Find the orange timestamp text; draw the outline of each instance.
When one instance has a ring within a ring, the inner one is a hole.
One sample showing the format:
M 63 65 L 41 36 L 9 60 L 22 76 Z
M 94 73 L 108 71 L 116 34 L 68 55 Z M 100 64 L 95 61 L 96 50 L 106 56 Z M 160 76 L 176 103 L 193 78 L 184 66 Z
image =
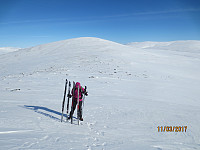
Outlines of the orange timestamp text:
M 186 132 L 187 128 L 187 126 L 158 126 L 157 129 L 158 127 L 158 132 Z

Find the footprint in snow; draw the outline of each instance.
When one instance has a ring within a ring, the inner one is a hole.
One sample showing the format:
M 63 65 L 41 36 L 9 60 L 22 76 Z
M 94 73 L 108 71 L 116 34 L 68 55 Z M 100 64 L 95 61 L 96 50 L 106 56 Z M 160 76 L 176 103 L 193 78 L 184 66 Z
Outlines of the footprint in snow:
M 49 136 L 45 136 L 41 138 L 40 141 L 42 141 L 48 139 Z

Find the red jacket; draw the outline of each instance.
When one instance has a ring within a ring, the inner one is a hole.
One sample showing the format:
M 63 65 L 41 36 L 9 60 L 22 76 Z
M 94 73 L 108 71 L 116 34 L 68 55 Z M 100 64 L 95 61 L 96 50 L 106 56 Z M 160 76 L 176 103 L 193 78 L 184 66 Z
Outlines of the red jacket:
M 82 101 L 83 94 L 85 91 L 86 90 L 82 87 L 81 86 L 79 82 L 77 82 L 75 86 L 75 89 L 72 89 L 71 94 L 72 92 L 72 96 L 76 99 L 78 98 L 78 87 L 79 89 L 79 101 Z

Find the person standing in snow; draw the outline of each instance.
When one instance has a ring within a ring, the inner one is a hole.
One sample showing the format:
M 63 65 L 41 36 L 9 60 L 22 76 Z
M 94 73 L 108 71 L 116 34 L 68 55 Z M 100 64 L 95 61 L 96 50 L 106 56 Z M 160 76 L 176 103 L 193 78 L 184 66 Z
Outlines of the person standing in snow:
M 72 105 L 69 118 L 67 119 L 71 119 L 73 116 L 74 111 L 75 111 L 78 99 L 78 87 L 79 89 L 79 106 L 78 111 L 80 115 L 80 120 L 83 121 L 82 114 L 82 101 L 83 95 L 84 93 L 87 97 L 88 95 L 88 94 L 84 88 L 80 86 L 82 85 L 78 82 L 77 82 L 74 88 L 72 88 L 71 94 L 67 95 L 70 97 L 72 97 Z

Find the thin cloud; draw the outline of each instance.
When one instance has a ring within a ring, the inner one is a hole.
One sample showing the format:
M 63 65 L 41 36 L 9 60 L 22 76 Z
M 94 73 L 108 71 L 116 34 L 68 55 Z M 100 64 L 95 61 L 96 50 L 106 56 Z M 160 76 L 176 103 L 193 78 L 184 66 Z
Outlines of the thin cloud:
M 106 16 L 104 16 L 108 18 L 111 17 L 109 18 L 118 17 L 127 17 L 132 16 L 147 15 L 154 15 L 163 14 L 176 13 L 191 12 L 196 12 L 200 11 L 200 8 L 193 8 L 189 9 L 181 9 L 171 10 L 157 11 L 140 12 L 136 13 L 122 14 L 118 15 Z
M 53 19 L 44 19 L 30 20 L 25 20 L 17 21 L 5 22 L 1 22 L 0 24 L 3 25 L 14 24 L 18 24 L 33 23 L 48 22 L 59 21 L 64 21 L 65 20 L 66 21 L 68 19 L 64 18 L 55 19 L 51 18 Z
M 134 13 L 122 14 L 106 16 L 91 17 L 79 18 L 75 18 L 71 19 L 67 18 L 57 18 L 47 19 L 29 20 L 16 21 L 6 22 L 0 22 L 0 25 L 20 24 L 38 23 L 52 22 L 67 23 L 65 24 L 76 23 L 89 23 L 93 22 L 110 21 L 107 19 L 118 19 L 126 17 L 138 16 L 147 15 L 154 15 L 165 14 L 176 13 L 193 12 L 199 12 L 200 10 L 200 8 L 189 8 L 187 9 L 178 9 L 172 10 L 156 11 L 140 12 Z
M 41 35 L 38 35 L 34 36 L 31 37 L 35 38 L 48 38 L 50 36 Z

